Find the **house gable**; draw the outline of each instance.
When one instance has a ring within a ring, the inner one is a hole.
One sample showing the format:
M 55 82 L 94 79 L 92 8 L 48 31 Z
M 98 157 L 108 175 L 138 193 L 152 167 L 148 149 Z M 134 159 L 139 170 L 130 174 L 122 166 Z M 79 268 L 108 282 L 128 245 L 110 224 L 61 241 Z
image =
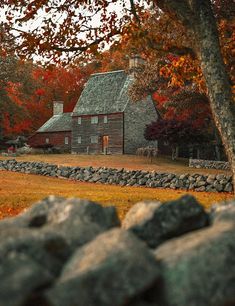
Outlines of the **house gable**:
M 126 99 L 120 99 L 122 94 L 122 90 L 125 85 L 126 81 L 128 77 L 124 70 L 109 72 L 93 74 L 89 79 L 73 111 L 73 115 L 86 115 L 105 114 L 109 114 L 123 112 L 125 108 L 127 101 Z
M 42 125 L 37 131 L 37 133 L 54 132 L 71 131 L 72 127 L 72 122 L 71 113 L 63 113 L 61 114 L 52 116 L 49 120 Z

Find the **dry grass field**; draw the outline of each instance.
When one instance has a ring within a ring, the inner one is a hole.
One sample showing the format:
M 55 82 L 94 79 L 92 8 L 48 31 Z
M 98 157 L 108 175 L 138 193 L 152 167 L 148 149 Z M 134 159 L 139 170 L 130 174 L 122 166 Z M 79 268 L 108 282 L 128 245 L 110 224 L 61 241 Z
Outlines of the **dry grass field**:
M 143 200 L 154 200 L 165 201 L 175 199 L 186 193 L 185 191 L 162 189 L 155 189 L 139 187 L 124 187 L 108 185 L 85 183 L 54 178 L 3 171 L 0 171 L 0 218 L 3 218 L 15 215 L 19 213 L 24 209 L 29 207 L 37 201 L 51 194 L 67 197 L 75 197 L 86 198 L 100 203 L 103 205 L 114 205 L 117 207 L 120 218 L 122 219 L 126 213 L 134 203 Z M 232 194 L 225 193 L 191 192 L 207 209 L 213 203 L 232 198 Z M 44 161 L 52 158 L 51 162 L 56 163 L 56 157 L 59 164 L 62 163 L 61 156 L 44 156 Z M 71 164 L 77 160 L 72 155 L 71 160 L 64 161 L 64 164 Z M 83 166 L 87 162 L 83 161 Z M 93 159 L 93 165 L 95 165 L 95 161 Z
M 60 154 L 41 154 L 39 155 L 28 155 L 22 156 L 15 158 L 16 160 L 27 161 L 39 161 L 46 162 L 59 165 L 72 166 L 77 166 L 88 167 L 86 166 L 100 167 L 123 168 L 133 170 L 143 170 L 163 172 L 180 173 L 199 173 L 203 174 L 210 173 L 224 173 L 229 174 L 229 171 L 223 171 L 211 169 L 200 169 L 188 168 L 188 159 L 180 159 L 173 162 L 170 157 L 159 157 L 154 159 L 152 164 L 149 159 L 145 157 L 141 157 L 134 155 L 82 155 Z M 6 157 L 0 157 L 0 159 L 6 159 Z

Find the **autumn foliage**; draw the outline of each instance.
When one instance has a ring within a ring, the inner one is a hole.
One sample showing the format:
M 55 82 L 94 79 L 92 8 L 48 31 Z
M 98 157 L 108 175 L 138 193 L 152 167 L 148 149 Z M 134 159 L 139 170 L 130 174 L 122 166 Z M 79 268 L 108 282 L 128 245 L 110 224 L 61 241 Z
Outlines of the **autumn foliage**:
M 20 134 L 29 135 L 39 128 L 42 124 L 52 116 L 52 107 L 53 101 L 58 100 L 64 101 L 64 111 L 68 112 L 72 111 L 83 88 L 84 83 L 86 82 L 92 70 L 91 66 L 71 68 L 67 68 L 54 66 L 44 67 L 27 62 L 22 62 L 14 58 L 11 59 L 11 64 L 7 63 L 7 59 L 2 58 L 2 68 L 8 69 L 10 64 L 14 66 L 7 76 L 3 75 L 0 81 L 1 86 L 0 91 L 2 98 L 0 102 L 1 115 L 0 116 L 0 128 L 4 137 L 13 137 Z
M 165 120 L 161 119 L 148 125 L 145 131 L 145 138 L 148 140 L 157 140 L 169 143 L 171 146 L 184 145 L 199 143 L 201 144 L 204 142 L 208 141 L 208 137 L 206 137 L 206 133 L 200 128 L 193 127 L 190 121 L 180 121 L 172 119 L 170 120 Z
M 146 61 L 146 65 L 141 74 L 137 76 L 130 93 L 132 100 L 139 100 L 151 94 L 163 119 L 171 121 L 176 120 L 183 123 L 190 121 L 194 128 L 202 127 L 212 121 L 212 116 L 205 82 L 200 65 L 195 38 L 189 30 L 180 22 L 168 14 L 154 7 L 154 11 L 147 5 L 153 1 L 122 1 L 122 5 L 117 1 L 75 1 L 69 0 L 64 2 L 53 0 L 20 1 L 2 0 L 0 6 L 4 16 L 0 31 L 1 43 L 1 66 L 6 68 L 9 72 L 7 76 L 0 73 L 0 92 L 1 96 L 0 107 L 0 136 L 13 136 L 21 133 L 30 134 L 42 125 L 52 114 L 52 100 L 63 100 L 66 112 L 72 111 L 75 104 L 89 75 L 94 72 L 123 69 L 128 69 L 128 58 L 133 52 L 141 55 Z M 224 60 L 232 84 L 234 84 L 234 56 L 233 52 L 234 32 L 234 22 L 230 0 L 214 0 L 213 5 L 218 27 Z M 13 57 L 5 63 L 5 55 L 12 51 L 17 53 L 17 58 Z M 40 64 L 26 60 L 34 55 L 43 62 Z M 40 15 L 41 21 L 40 25 L 36 23 L 34 29 L 27 26 L 29 22 L 33 24 Z M 73 65 L 63 67 L 60 62 Z M 44 63 L 51 63 L 45 68 Z M 23 63 L 19 58 L 25 59 Z

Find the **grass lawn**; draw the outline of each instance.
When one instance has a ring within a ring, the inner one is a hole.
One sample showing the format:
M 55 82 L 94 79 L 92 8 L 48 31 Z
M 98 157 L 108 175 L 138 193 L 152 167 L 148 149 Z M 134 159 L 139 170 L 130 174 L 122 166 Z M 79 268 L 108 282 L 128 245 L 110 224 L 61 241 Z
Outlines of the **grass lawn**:
M 149 159 L 145 157 L 141 157 L 134 155 L 83 155 L 61 154 L 41 154 L 39 155 L 28 155 L 22 156 L 15 158 L 16 160 L 27 161 L 39 161 L 46 162 L 59 165 L 72 166 L 77 166 L 88 167 L 86 166 L 100 167 L 123 168 L 133 170 L 143 170 L 163 172 L 178 173 L 199 173 L 203 174 L 212 173 L 221 173 L 230 174 L 230 172 L 226 171 L 210 169 L 197 169 L 188 167 L 188 159 L 180 159 L 176 161 L 172 161 L 170 157 L 159 157 L 154 159 L 152 164 Z M 0 159 L 6 159 L 6 157 L 0 157 Z M 13 157 L 7 157 L 11 159 Z
M 120 218 L 122 219 L 131 206 L 138 201 L 147 200 L 155 200 L 165 201 L 175 199 L 188 192 L 183 191 L 166 189 L 155 189 L 139 187 L 124 187 L 108 185 L 87 183 L 33 175 L 4 171 L 0 171 L 0 218 L 12 216 L 17 214 L 37 201 L 51 194 L 67 197 L 75 197 L 86 198 L 100 203 L 106 206 L 109 205 L 114 205 L 117 207 Z M 213 203 L 224 200 L 233 198 L 233 194 L 225 193 L 191 192 L 207 209 Z M 62 156 L 53 156 L 49 155 L 48 161 L 50 157 L 52 162 L 60 161 L 59 157 L 64 157 Z M 71 157 L 71 160 L 64 162 L 67 163 L 76 162 L 75 157 Z M 43 156 L 45 161 L 48 156 Z

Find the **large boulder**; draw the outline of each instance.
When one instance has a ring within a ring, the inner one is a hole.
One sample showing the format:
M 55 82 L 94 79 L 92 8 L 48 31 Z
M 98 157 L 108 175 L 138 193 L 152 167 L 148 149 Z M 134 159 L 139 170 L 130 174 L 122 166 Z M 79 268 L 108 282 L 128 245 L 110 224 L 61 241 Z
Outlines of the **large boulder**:
M 67 199 L 51 196 L 34 205 L 28 210 L 22 214 L 14 218 L 9 219 L 0 223 L 0 231 L 9 228 L 16 227 L 36 229 L 40 229 L 40 231 L 49 234 L 55 232 L 63 238 L 65 239 L 69 246 L 73 249 L 84 244 L 93 239 L 99 234 L 106 230 L 121 225 L 114 207 L 105 207 L 105 208 L 98 204 L 87 200 L 77 199 Z
M 202 205 L 200 205 L 194 197 L 189 195 L 186 195 L 177 200 L 163 203 L 157 202 L 142 202 L 138 203 L 130 209 L 125 218 L 122 225 L 123 228 L 131 231 L 147 243 L 149 247 L 154 248 L 156 247 L 168 239 L 176 237 L 191 231 L 207 226 L 209 223 L 209 216 L 205 211 Z
M 235 221 L 227 220 L 215 222 L 213 226 L 197 231 L 167 242 L 156 249 L 155 254 L 157 261 L 161 261 L 164 281 L 164 290 L 165 302 L 167 306 L 230 306 L 235 305 Z
M 32 230 L 25 228 L 16 228 L 8 228 L 0 231 L 0 268 L 3 264 L 5 259 L 12 257 L 12 254 L 19 256 L 21 254 L 26 256 L 32 259 L 36 263 L 43 267 L 55 277 L 60 273 L 62 267 L 68 258 L 71 254 L 71 250 L 65 240 L 59 234 L 55 232 L 47 233 L 37 230 Z
M 93 241 L 78 249 L 69 261 L 65 266 L 57 283 L 46 295 L 48 304 L 54 306 L 89 306 L 107 306 L 136 305 L 132 303 L 138 295 L 139 302 L 143 301 L 142 305 L 151 305 L 144 302 L 144 295 L 146 291 L 149 295 L 149 290 L 161 281 L 159 265 L 144 243 L 139 240 L 131 233 L 118 229 L 114 229 L 100 235 Z M 152 295 L 156 294 L 156 291 L 152 290 Z
M 27 301 L 33 296 L 35 292 L 40 291 L 41 288 L 45 288 L 53 282 L 54 278 L 49 271 L 42 266 L 26 255 L 21 253 L 13 253 L 8 257 L 1 261 L 0 270 L 0 305 L 5 306 L 19 306 L 26 305 Z
M 213 221 L 214 222 L 229 220 L 231 220 L 235 222 L 235 200 L 233 199 L 234 200 L 227 201 L 217 204 L 213 206 L 210 212 L 211 218 Z

